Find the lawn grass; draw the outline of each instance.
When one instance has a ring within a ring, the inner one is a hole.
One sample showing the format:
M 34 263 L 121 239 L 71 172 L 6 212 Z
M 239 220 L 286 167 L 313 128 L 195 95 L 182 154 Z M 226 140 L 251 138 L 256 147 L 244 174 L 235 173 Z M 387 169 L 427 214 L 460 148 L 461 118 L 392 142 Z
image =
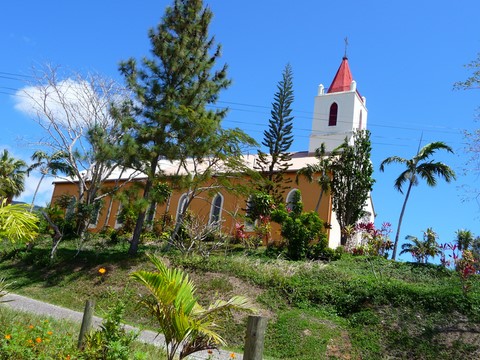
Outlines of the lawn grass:
M 99 317 L 113 300 L 122 299 L 126 304 L 125 318 L 128 323 L 155 330 L 155 323 L 138 305 L 138 294 L 143 291 L 137 284 L 129 280 L 129 273 L 139 269 L 152 269 L 145 255 L 146 251 L 155 252 L 172 266 L 185 268 L 196 285 L 199 301 L 204 305 L 219 297 L 225 299 L 235 295 L 246 295 L 254 301 L 261 314 L 269 317 L 265 343 L 265 359 L 380 359 L 385 357 L 414 359 L 457 358 L 467 359 L 480 357 L 480 281 L 475 276 L 468 295 L 462 293 L 460 280 L 456 273 L 438 266 L 394 262 L 380 258 L 343 256 L 341 260 L 329 263 L 315 262 L 293 262 L 265 257 L 262 249 L 255 251 L 225 251 L 206 257 L 192 255 L 187 257 L 172 253 L 163 253 L 155 247 L 145 248 L 135 257 L 128 257 L 126 243 L 113 245 L 95 241 L 86 244 L 79 253 L 75 248 L 75 243 L 63 242 L 54 263 L 48 261 L 48 243 L 38 245 L 30 252 L 5 253 L 0 262 L 0 273 L 10 280 L 14 279 L 16 288 L 14 292 L 81 311 L 87 298 L 94 298 L 97 304 L 96 313 Z M 246 317 L 236 314 L 225 322 L 223 334 L 232 350 L 241 352 L 246 326 Z M 102 276 L 98 271 L 101 267 L 107 270 Z
M 79 359 L 81 354 L 77 349 L 78 336 L 80 328 L 80 324 L 72 321 L 64 320 L 60 320 L 50 317 L 46 317 L 15 310 L 1 305 L 0 310 L 0 358 L 20 360 L 27 359 L 47 360 L 58 359 Z M 160 349 L 152 345 L 145 344 L 134 340 L 131 349 L 132 358 L 148 360 L 159 360 L 166 359 L 165 353 Z

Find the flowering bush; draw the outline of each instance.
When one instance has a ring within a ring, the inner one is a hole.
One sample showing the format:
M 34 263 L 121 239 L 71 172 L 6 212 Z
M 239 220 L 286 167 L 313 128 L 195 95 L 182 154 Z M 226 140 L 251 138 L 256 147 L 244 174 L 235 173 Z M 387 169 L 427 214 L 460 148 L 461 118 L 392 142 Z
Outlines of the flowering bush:
M 472 252 L 468 250 L 464 250 L 462 253 L 462 258 L 456 262 L 456 270 L 460 277 L 462 285 L 462 290 L 464 294 L 467 294 L 471 287 L 471 278 L 476 272 L 475 264 L 476 262 Z
M 388 222 L 383 222 L 381 228 L 377 229 L 373 223 L 369 222 L 370 223 L 360 223 L 355 227 L 356 232 L 361 234 L 361 245 L 352 249 L 352 254 L 357 255 L 363 255 L 382 256 L 388 259 L 388 251 L 392 249 L 393 245 L 389 237 L 391 232 L 391 224 Z
M 0 341 L 0 358 L 5 359 L 37 359 L 41 360 L 52 359 L 70 359 L 71 355 L 76 352 L 74 342 L 71 335 L 58 334 L 51 329 L 49 320 L 44 321 L 27 324 L 21 324 L 13 323 L 1 324 L 2 331 Z

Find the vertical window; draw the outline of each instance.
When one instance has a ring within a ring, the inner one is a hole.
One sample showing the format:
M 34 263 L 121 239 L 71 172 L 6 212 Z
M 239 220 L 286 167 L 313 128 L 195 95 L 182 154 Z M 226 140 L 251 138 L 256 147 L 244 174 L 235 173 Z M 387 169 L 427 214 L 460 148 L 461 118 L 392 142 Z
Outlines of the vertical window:
M 336 126 L 337 124 L 338 105 L 335 103 L 333 103 L 330 108 L 329 117 L 329 126 Z
M 363 113 L 361 109 L 360 111 L 359 120 L 359 130 L 363 129 L 362 128 L 362 117 Z
M 186 206 L 188 198 L 188 196 L 187 194 L 183 194 L 180 198 L 178 204 L 176 216 L 177 221 L 179 217 L 183 212 Z
M 221 213 L 223 202 L 223 197 L 219 192 L 214 198 L 212 202 L 212 207 L 211 207 L 209 224 L 212 225 L 218 225 L 221 219 Z
M 92 213 L 89 226 L 87 227 L 92 228 L 96 228 L 98 224 L 101 207 L 101 205 L 102 204 L 99 203 L 95 204 L 95 207 Z
M 70 217 L 74 215 L 75 213 L 75 209 L 77 200 L 75 196 L 72 196 L 70 199 L 66 208 L 65 216 L 68 217 Z
M 291 211 L 292 210 L 294 205 L 295 195 L 298 190 L 296 189 L 292 189 L 288 194 L 286 198 L 286 206 L 287 210 Z

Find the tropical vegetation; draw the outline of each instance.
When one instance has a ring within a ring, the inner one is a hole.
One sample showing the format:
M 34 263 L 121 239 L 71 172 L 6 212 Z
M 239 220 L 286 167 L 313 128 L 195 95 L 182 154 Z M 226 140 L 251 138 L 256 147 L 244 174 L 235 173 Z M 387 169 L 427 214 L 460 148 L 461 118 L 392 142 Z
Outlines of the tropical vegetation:
M 451 147 L 442 142 L 432 142 L 419 149 L 414 157 L 410 159 L 403 158 L 398 156 L 391 156 L 382 161 L 380 165 L 380 171 L 384 171 L 386 165 L 397 163 L 405 166 L 405 170 L 399 175 L 395 181 L 394 186 L 396 190 L 403 194 L 403 185 L 407 183 L 407 190 L 405 194 L 405 199 L 400 214 L 396 233 L 394 243 L 392 255 L 392 259 L 396 260 L 397 249 L 399 241 L 400 231 L 407 202 L 413 187 L 418 185 L 420 179 L 424 179 L 429 187 L 434 187 L 437 183 L 437 177 L 442 178 L 448 183 L 455 179 L 455 172 L 447 165 L 441 162 L 435 162 L 429 159 L 439 150 L 444 150 L 453 154 L 453 151 Z
M 24 181 L 27 169 L 27 164 L 23 160 L 17 159 L 11 156 L 8 150 L 4 149 L 0 156 L 0 201 L 6 200 L 10 204 L 13 198 L 20 195 L 24 189 Z

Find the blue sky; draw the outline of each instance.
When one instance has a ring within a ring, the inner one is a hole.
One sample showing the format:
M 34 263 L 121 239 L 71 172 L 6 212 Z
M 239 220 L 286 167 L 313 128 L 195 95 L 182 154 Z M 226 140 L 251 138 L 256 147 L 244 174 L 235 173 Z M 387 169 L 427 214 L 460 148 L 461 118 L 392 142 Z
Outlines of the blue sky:
M 348 54 L 351 71 L 360 91 L 367 99 L 368 127 L 371 131 L 376 182 L 373 193 L 377 222 L 390 221 L 395 229 L 404 197 L 393 189 L 393 180 L 403 169 L 392 165 L 382 174 L 377 169 L 383 158 L 394 155 L 410 158 L 414 155 L 423 133 L 423 145 L 432 141 L 444 141 L 455 149 L 455 155 L 440 154 L 434 158 L 446 162 L 457 171 L 458 179 L 454 184 L 439 183 L 433 190 L 422 183 L 413 191 L 407 207 L 401 237 L 408 235 L 422 236 L 422 231 L 431 226 L 439 234 L 441 243 L 453 240 L 456 229 L 465 228 L 480 236 L 479 205 L 474 201 L 462 201 L 468 195 L 461 187 L 479 183 L 475 173 L 462 174 L 469 155 L 464 150 L 463 130 L 476 129 L 480 124 L 474 121 L 476 108 L 480 105 L 479 90 L 452 91 L 453 82 L 467 78 L 469 72 L 462 66 L 475 59 L 480 49 L 480 36 L 478 30 L 479 0 L 464 0 L 457 2 L 445 0 L 401 1 L 324 1 L 248 0 L 236 1 L 212 0 L 207 2 L 215 14 L 210 31 L 223 46 L 222 62 L 228 63 L 232 86 L 222 94 L 218 105 L 230 107 L 230 111 L 224 122 L 224 126 L 239 126 L 260 142 L 268 123 L 271 102 L 285 64 L 289 62 L 294 70 L 294 151 L 307 150 L 313 112 L 313 100 L 320 82 L 329 87 L 344 53 L 344 37 L 349 39 Z M 48 62 L 80 71 L 93 70 L 122 81 L 117 70 L 119 62 L 130 57 L 138 58 L 149 54 L 148 29 L 157 25 L 169 1 L 157 0 L 128 1 L 124 0 L 83 1 L 79 2 L 45 0 L 41 2 L 29 0 L 20 2 L 9 1 L 1 4 L 0 19 L 0 119 L 3 128 L 0 134 L 0 149 L 7 148 L 16 156 L 28 159 L 35 149 L 26 144 L 39 138 L 38 125 L 15 109 L 13 93 L 24 85 L 19 75 L 29 75 L 32 66 Z M 40 199 L 40 204 L 48 201 L 51 194 L 46 189 Z M 32 177 L 27 185 L 31 190 L 36 180 Z M 21 198 L 28 201 L 31 192 Z

